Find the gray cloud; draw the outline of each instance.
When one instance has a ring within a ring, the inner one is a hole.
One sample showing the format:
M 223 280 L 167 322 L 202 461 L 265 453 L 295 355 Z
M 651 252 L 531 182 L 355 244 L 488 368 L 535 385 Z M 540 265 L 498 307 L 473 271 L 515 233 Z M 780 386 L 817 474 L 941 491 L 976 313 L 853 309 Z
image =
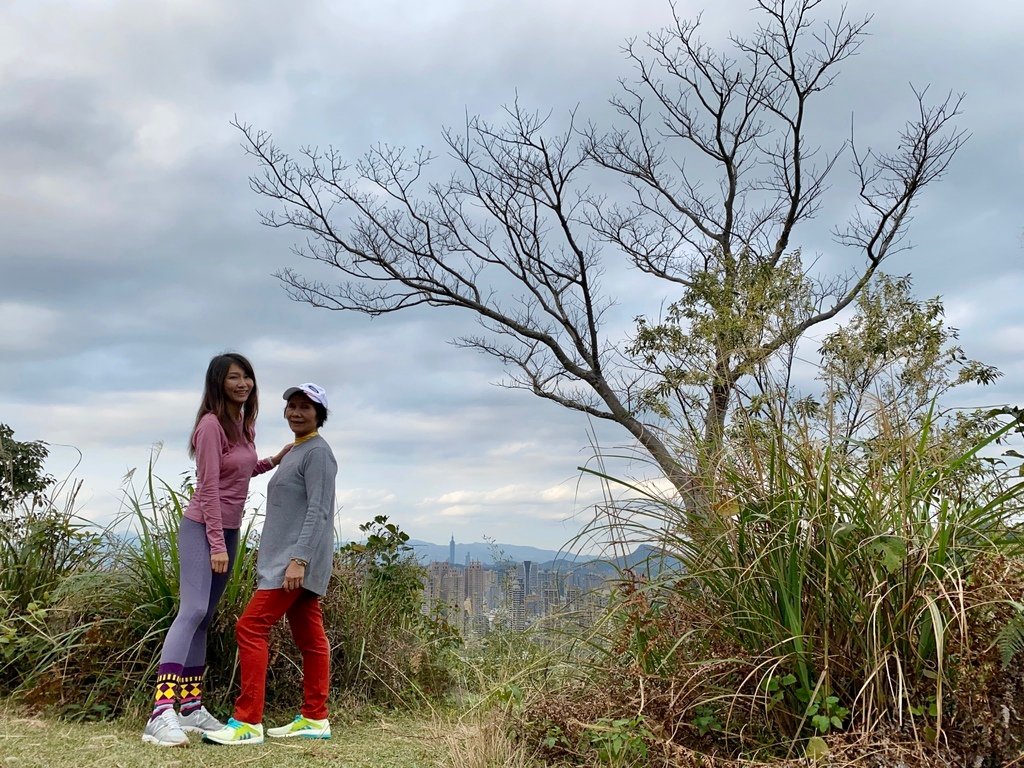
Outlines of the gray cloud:
M 500 536 L 513 543 L 556 546 L 574 533 L 592 488 L 570 499 L 554 489 L 577 483 L 577 466 L 590 458 L 587 420 L 494 384 L 503 377 L 495 362 L 449 346 L 445 340 L 476 330 L 471 317 L 454 312 L 416 312 L 378 320 L 317 310 L 290 302 L 270 275 L 282 266 L 306 267 L 289 253 L 295 234 L 260 228 L 246 178 L 254 169 L 229 122 L 233 116 L 273 132 L 287 149 L 332 143 L 354 159 L 376 141 L 441 148 L 441 126 L 461 124 L 467 112 L 495 119 L 514 97 L 562 121 L 577 104 L 582 118 L 608 119 L 607 98 L 630 69 L 619 50 L 624 40 L 669 21 L 663 0 L 470 3 L 462 0 L 424 4 L 400 0 L 292 4 L 287 10 L 269 0 L 148 4 L 117 0 L 105 4 L 47 3 L 4 8 L 0 36 L 0 229 L 0 417 L 24 439 L 41 438 L 82 448 L 88 512 L 102 519 L 116 508 L 121 475 L 146 461 L 151 444 L 165 441 L 158 468 L 172 478 L 189 468 L 184 449 L 207 359 L 223 349 L 240 349 L 255 361 L 264 398 L 259 447 L 266 453 L 289 437 L 277 413 L 279 391 L 298 380 L 318 380 L 330 388 L 338 405 L 327 430 L 343 463 L 344 528 L 379 510 L 391 514 L 420 538 Z M 973 135 L 944 180 L 927 192 L 910 235 L 915 248 L 890 262 L 893 273 L 913 272 L 920 295 L 943 293 L 968 353 L 999 365 L 1009 374 L 997 389 L 964 395 L 987 401 L 1021 399 L 1020 218 L 1024 105 L 1015 77 L 1024 7 L 995 3 L 853 0 L 850 14 L 876 13 L 871 35 L 811 119 L 823 148 L 847 138 L 852 114 L 859 141 L 890 146 L 913 105 L 908 80 L 938 95 L 966 91 L 962 126 Z M 619 301 L 607 318 L 617 334 L 627 333 L 633 316 L 672 297 L 613 260 L 603 282 Z M 836 168 L 835 199 L 799 237 L 806 254 L 820 254 L 823 268 L 843 262 L 827 230 L 848 211 L 849 180 Z M 748 25 L 749 2 L 730 0 L 707 6 L 704 31 L 713 43 Z M 608 425 L 592 425 L 603 447 L 627 442 L 625 433 Z M 54 448 L 55 464 L 72 466 L 74 451 Z M 697 3 L 684 3 L 684 16 L 701 10 Z M 594 188 L 615 190 L 597 175 Z M 621 470 L 643 475 L 636 463 Z

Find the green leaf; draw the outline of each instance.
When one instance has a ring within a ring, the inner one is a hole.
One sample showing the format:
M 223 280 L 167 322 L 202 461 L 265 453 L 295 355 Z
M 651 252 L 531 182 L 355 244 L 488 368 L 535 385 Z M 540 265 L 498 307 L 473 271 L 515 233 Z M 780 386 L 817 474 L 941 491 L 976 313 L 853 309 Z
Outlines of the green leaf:
M 875 539 L 869 546 L 869 550 L 877 555 L 886 571 L 891 575 L 900 570 L 907 556 L 907 544 L 903 539 L 893 536 L 883 536 Z
M 819 736 L 812 736 L 807 742 L 805 749 L 805 756 L 812 760 L 818 760 L 823 758 L 828 755 L 829 750 L 828 746 L 824 739 Z

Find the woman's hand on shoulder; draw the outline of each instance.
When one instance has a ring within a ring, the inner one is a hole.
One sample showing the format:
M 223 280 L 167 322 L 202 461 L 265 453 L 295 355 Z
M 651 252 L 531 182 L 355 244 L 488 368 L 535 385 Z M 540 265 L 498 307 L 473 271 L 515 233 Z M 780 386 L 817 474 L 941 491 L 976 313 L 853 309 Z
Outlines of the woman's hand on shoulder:
M 285 455 L 292 449 L 293 445 L 292 443 L 288 443 L 276 454 L 271 458 L 272 466 L 278 466 Z

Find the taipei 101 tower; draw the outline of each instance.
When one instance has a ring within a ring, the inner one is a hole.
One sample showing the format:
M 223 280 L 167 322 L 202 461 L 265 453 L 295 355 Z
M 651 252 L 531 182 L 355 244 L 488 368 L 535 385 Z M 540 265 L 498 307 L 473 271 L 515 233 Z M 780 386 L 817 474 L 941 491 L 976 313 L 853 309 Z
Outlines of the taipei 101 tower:
M 455 542 L 454 535 L 452 535 L 449 546 L 449 565 L 455 565 L 456 561 L 456 546 Z

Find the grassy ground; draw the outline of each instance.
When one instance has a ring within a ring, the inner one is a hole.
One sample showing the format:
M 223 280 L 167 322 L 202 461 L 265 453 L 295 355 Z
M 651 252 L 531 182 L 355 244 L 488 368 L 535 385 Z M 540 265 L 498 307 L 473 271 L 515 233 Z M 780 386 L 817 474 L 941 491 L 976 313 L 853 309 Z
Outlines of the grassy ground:
M 428 717 L 394 716 L 332 728 L 333 737 L 330 741 L 297 743 L 293 740 L 270 740 L 259 746 L 219 747 L 202 743 L 193 735 L 189 748 L 159 748 L 141 742 L 141 723 L 71 723 L 37 719 L 0 709 L 0 768 L 11 766 L 49 768 L 176 768 L 236 766 L 286 768 L 307 768 L 312 763 L 341 768 L 433 768 L 450 764 L 436 725 Z

